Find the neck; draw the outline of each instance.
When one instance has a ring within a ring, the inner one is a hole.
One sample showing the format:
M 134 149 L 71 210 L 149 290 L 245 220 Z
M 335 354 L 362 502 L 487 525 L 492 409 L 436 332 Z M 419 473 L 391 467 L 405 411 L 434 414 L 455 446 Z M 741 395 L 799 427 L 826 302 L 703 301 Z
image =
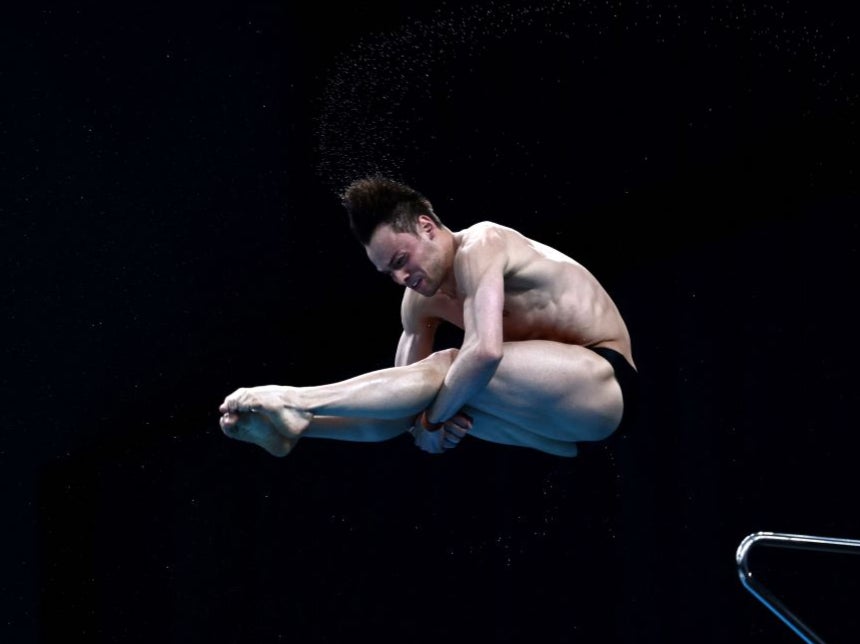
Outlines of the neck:
M 444 227 L 441 231 L 442 237 L 439 242 L 445 245 L 444 252 L 450 255 L 449 269 L 445 277 L 440 284 L 439 291 L 451 298 L 456 300 L 458 291 L 454 269 L 454 259 L 459 249 L 460 242 L 457 236 L 448 229 Z

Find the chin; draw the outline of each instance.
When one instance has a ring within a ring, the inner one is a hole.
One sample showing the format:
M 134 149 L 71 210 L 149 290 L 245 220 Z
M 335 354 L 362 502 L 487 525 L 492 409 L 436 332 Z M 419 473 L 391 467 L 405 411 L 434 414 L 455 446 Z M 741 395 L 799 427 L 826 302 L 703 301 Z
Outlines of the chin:
M 438 288 L 422 283 L 421 286 L 421 290 L 417 291 L 420 295 L 427 297 L 431 297 L 436 294 Z

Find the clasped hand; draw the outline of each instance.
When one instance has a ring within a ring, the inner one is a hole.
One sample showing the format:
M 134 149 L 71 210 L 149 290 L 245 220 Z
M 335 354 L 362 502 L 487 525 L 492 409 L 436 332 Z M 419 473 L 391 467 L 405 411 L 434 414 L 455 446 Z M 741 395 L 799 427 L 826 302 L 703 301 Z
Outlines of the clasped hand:
M 424 427 L 420 419 L 420 415 L 416 418 L 410 432 L 414 438 L 415 445 L 423 451 L 434 454 L 438 454 L 456 447 L 460 441 L 472 427 L 473 419 L 463 412 L 459 412 L 443 423 L 441 427 L 435 430 L 429 430 Z

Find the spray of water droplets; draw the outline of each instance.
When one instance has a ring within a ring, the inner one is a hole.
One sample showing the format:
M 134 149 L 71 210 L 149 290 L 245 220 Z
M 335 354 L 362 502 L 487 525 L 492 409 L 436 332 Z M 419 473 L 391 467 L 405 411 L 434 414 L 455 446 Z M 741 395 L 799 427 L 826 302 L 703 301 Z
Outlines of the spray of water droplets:
M 340 55 L 328 76 L 316 119 L 317 167 L 320 178 L 336 192 L 355 177 L 376 173 L 401 176 L 438 146 L 433 113 L 464 83 L 479 92 L 482 78 L 471 78 L 470 61 L 506 47 L 516 36 L 529 35 L 531 64 L 540 65 L 534 53 L 548 43 L 571 42 L 571 57 L 587 61 L 582 42 L 616 38 L 635 31 L 655 48 L 681 37 L 701 40 L 708 47 L 724 47 L 740 38 L 771 63 L 790 70 L 793 65 L 807 71 L 805 81 L 816 95 L 828 90 L 846 104 L 855 105 L 858 94 L 855 77 L 841 78 L 837 59 L 841 42 L 813 24 L 799 24 L 788 6 L 766 3 L 754 8 L 736 0 L 714 2 L 694 15 L 677 3 L 645 0 L 623 1 L 562 0 L 522 4 L 491 2 L 456 10 L 444 7 L 423 18 L 416 19 L 391 32 L 366 36 Z M 508 142 L 512 149 L 524 146 L 515 137 Z

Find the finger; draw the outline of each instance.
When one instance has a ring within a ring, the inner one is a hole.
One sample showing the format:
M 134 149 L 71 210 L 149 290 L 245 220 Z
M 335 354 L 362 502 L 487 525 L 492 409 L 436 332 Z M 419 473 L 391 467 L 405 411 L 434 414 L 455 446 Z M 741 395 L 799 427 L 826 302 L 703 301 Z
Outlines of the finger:
M 446 424 L 444 431 L 448 434 L 452 435 L 459 439 L 465 436 L 468 430 L 450 422 L 449 424 Z
M 454 434 L 452 434 L 448 429 L 444 429 L 445 433 L 442 439 L 442 448 L 449 449 L 456 446 L 460 442 L 460 438 Z
M 462 430 L 467 430 L 471 428 L 473 423 L 473 419 L 469 416 L 461 413 L 456 415 L 449 420 L 449 422 L 454 424 L 458 427 L 464 429 Z

